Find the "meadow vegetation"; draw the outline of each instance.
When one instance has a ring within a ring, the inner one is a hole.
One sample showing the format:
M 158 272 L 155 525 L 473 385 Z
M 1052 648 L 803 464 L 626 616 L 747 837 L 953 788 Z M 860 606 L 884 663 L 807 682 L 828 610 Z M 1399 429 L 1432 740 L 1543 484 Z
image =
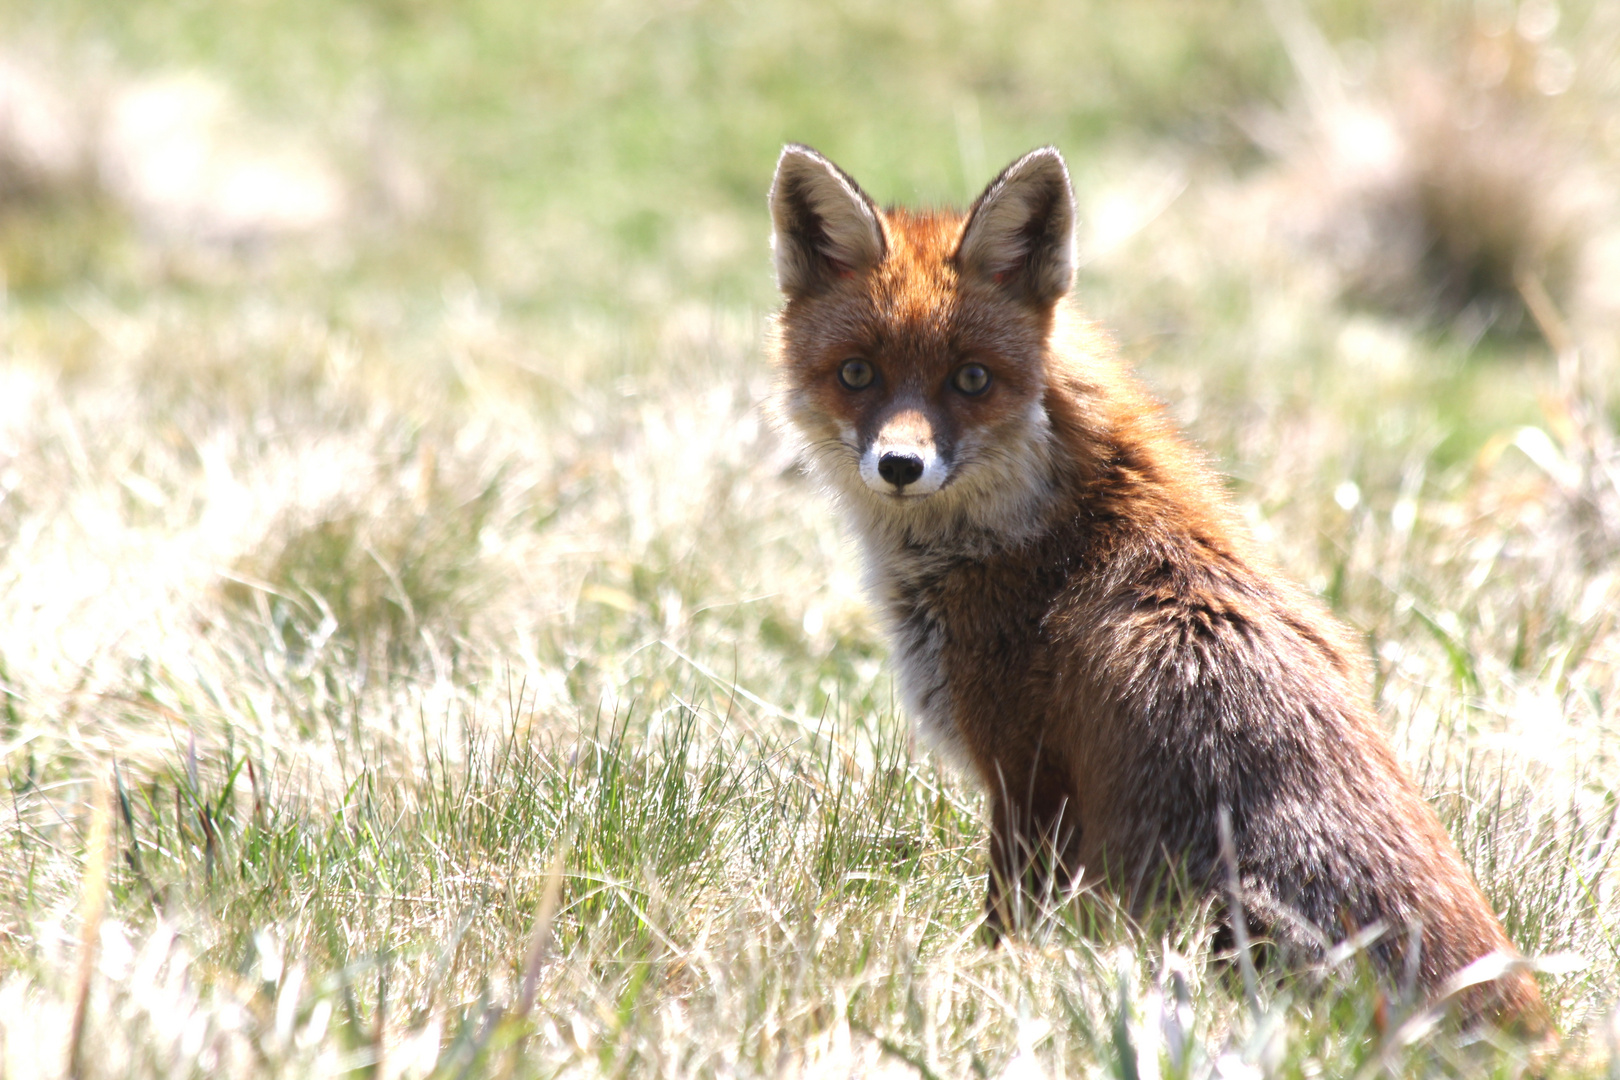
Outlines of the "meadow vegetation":
M 1620 1076 L 1620 204 L 1620 10 L 1605 2 L 1402 5 L 1383 0 L 786 4 L 388 0 L 274 0 L 226 5 L 58 0 L 0 5 L 0 731 L 9 805 L 0 808 L 0 1076 L 165 1076 L 1521 1076 L 1532 1063 L 1509 1041 L 1467 1040 L 1370 976 L 1352 947 L 1321 972 L 1263 972 L 1251 994 L 1199 910 L 1128 919 L 1101 903 L 1072 906 L 997 950 L 979 942 L 985 831 L 981 794 L 912 741 L 851 549 L 759 409 L 770 387 L 759 344 L 773 295 L 764 194 L 782 141 L 815 144 L 887 201 L 962 202 L 1023 149 L 1055 142 L 1073 163 L 1085 238 L 1078 293 L 1217 463 L 1266 551 L 1366 636 L 1381 716 L 1515 939 L 1537 963 L 1563 1039 L 1533 1066 L 1544 1076 Z

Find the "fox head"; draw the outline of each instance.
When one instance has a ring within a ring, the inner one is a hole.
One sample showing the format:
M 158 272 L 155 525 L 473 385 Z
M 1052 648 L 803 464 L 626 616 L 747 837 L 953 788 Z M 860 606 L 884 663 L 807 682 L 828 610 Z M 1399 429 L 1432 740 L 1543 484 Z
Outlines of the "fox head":
M 775 411 L 803 439 L 810 465 L 834 493 L 870 523 L 899 526 L 905 533 L 934 532 L 952 522 L 1008 531 L 1049 486 L 1051 428 L 1045 409 L 1048 342 L 1060 302 L 1070 289 L 1074 267 L 1074 204 L 1065 163 L 1052 147 L 1032 151 L 1003 170 L 966 213 L 881 210 L 850 176 L 810 148 L 789 144 L 779 161 L 770 195 L 776 274 L 785 302 L 773 329 L 779 380 Z

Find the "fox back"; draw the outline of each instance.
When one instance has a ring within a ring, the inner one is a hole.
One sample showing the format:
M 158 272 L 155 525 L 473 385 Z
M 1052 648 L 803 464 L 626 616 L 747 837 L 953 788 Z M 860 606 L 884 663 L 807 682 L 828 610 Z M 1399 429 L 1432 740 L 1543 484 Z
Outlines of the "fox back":
M 850 177 L 808 147 L 785 149 L 771 191 L 776 271 L 785 302 L 772 329 L 779 425 L 799 440 L 808 467 L 847 516 L 864 550 L 870 590 L 887 623 L 904 703 L 926 740 L 974 771 L 989 793 L 992 814 L 987 920 L 993 933 L 1021 918 L 1024 896 L 1073 887 L 1105 888 L 1134 910 L 1164 899 L 1171 880 L 1201 896 L 1227 897 L 1232 863 L 1244 922 L 1297 957 L 1319 957 L 1348 931 L 1379 923 L 1388 931 L 1371 953 L 1392 977 L 1412 970 L 1431 999 L 1470 961 L 1514 950 L 1435 814 L 1394 758 L 1369 703 L 1366 673 L 1343 629 L 1253 552 L 1215 477 L 1116 357 L 1106 337 L 1071 307 L 1075 211 L 1066 167 L 1055 149 L 1036 150 L 1010 165 L 965 213 L 880 209 Z M 1539 1028 L 1544 1012 L 1532 977 L 1518 969 L 1461 997 L 1463 1015 Z

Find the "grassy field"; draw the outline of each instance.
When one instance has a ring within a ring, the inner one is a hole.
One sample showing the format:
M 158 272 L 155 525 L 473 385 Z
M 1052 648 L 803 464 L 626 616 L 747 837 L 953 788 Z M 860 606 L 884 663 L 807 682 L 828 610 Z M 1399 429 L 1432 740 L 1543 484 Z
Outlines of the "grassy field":
M 1073 164 L 1085 235 L 1078 293 L 1213 457 L 1266 550 L 1367 636 L 1381 714 L 1515 939 L 1534 958 L 1564 1039 L 1534 1066 L 1545 1076 L 1620 1077 L 1620 206 L 1620 10 L 1612 3 L 971 2 L 947 5 L 343 0 L 8 2 L 0 8 L 0 732 L 10 806 L 0 808 L 0 1076 L 1339 1077 L 1524 1075 L 1524 1050 L 1458 1035 L 1373 985 L 1352 949 L 1331 971 L 1265 975 L 1251 999 L 1197 910 L 1078 927 L 1071 912 L 994 951 L 979 944 L 985 829 L 981 794 L 912 743 L 851 549 L 758 410 L 770 386 L 759 343 L 773 297 L 764 193 L 782 141 L 816 144 L 885 201 L 963 202 L 1023 149 L 1055 142 Z

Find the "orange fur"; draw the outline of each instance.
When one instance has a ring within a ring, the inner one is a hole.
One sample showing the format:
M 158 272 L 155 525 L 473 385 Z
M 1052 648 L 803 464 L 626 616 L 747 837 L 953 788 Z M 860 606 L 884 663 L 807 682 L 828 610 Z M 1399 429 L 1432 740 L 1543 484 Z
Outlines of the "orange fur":
M 1366 673 L 1345 630 L 1254 553 L 1211 471 L 1117 358 L 1105 336 L 1068 306 L 1074 216 L 1066 169 L 1055 150 L 1038 150 L 1010 166 L 967 213 L 880 210 L 847 175 L 806 147 L 786 149 L 771 194 L 778 274 L 786 299 L 773 331 L 780 423 L 802 440 L 807 463 L 850 519 L 866 553 L 870 587 L 890 629 L 904 700 L 925 737 L 974 769 L 992 802 L 988 919 L 993 930 L 1022 917 L 1020 895 L 1051 886 L 1098 886 L 1138 911 L 1180 881 L 1202 895 L 1227 896 L 1218 820 L 1229 813 L 1245 920 L 1293 956 L 1317 956 L 1349 928 L 1381 922 L 1390 929 L 1372 953 L 1393 980 L 1410 967 L 1428 995 L 1474 959 L 1513 949 L 1434 813 L 1394 758 L 1368 701 Z M 1542 1026 L 1544 1013 L 1534 981 L 1520 969 L 1463 999 L 1465 1015 Z

